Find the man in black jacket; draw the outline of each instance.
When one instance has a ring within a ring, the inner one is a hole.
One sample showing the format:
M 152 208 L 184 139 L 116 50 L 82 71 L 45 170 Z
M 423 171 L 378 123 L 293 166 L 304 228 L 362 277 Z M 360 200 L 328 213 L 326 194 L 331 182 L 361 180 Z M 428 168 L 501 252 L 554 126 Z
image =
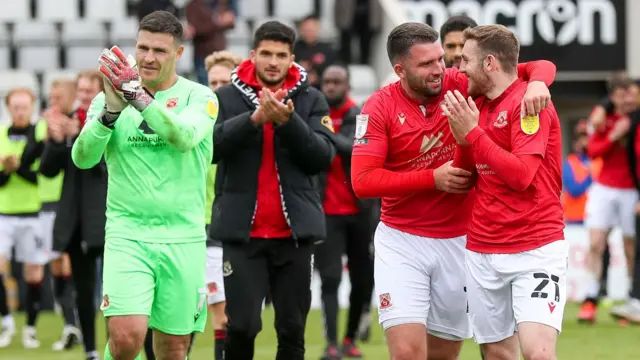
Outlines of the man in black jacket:
M 307 73 L 293 61 L 292 50 L 295 39 L 294 29 L 275 21 L 269 21 L 257 29 L 249 59 L 239 65 L 232 75 L 232 84 L 217 90 L 220 107 L 214 133 L 214 150 L 213 163 L 218 163 L 210 237 L 223 242 L 223 271 L 227 301 L 228 324 L 225 357 L 236 360 L 253 359 L 255 338 L 261 329 L 261 306 L 269 289 L 272 295 L 276 316 L 275 326 L 279 343 L 276 359 L 304 360 L 304 331 L 311 300 L 310 286 L 313 264 L 313 242 L 325 239 L 325 224 L 321 201 L 319 174 L 329 167 L 335 153 L 330 139 L 333 135 L 327 103 L 321 93 L 307 84 Z
M 330 107 L 330 114 L 335 132 L 335 143 L 338 154 L 334 159 L 324 181 L 324 191 L 323 208 L 326 216 L 327 234 L 325 241 L 317 246 L 315 252 L 315 265 L 321 276 L 325 331 L 327 346 L 323 359 L 332 360 L 362 356 L 355 343 L 356 334 L 365 306 L 370 307 L 373 282 L 373 257 L 371 252 L 372 238 L 372 200 L 359 200 L 355 195 L 351 185 L 351 156 L 357 116 L 361 110 L 348 95 L 349 87 L 349 72 L 345 66 L 333 65 L 327 68 L 322 77 L 322 90 Z M 351 285 L 350 306 L 347 329 L 340 352 L 337 345 L 338 290 L 341 280 L 343 267 L 342 256 L 345 252 L 348 258 L 348 266 Z
M 71 158 L 71 148 L 78 133 L 78 127 L 64 126 L 67 121 L 79 121 L 81 126 L 85 121 L 88 107 L 91 101 L 102 89 L 102 79 L 100 73 L 89 72 L 78 75 L 78 97 L 80 105 L 72 118 L 52 120 L 49 124 L 49 137 L 45 142 L 41 158 L 40 171 L 44 176 L 55 177 L 63 170 L 64 176 L 61 195 L 54 226 L 53 243 L 53 250 L 69 254 L 76 293 L 77 309 L 87 360 L 99 359 L 95 343 L 95 319 L 96 313 L 95 298 L 97 263 L 103 252 L 104 240 L 107 182 L 106 166 L 103 161 L 92 169 L 82 170 L 76 167 Z M 79 84 L 86 83 L 86 89 Z

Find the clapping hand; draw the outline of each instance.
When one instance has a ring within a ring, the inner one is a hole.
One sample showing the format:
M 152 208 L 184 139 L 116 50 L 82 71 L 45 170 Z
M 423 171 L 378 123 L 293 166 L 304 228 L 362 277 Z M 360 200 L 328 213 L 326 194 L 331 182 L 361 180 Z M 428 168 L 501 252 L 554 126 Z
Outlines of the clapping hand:
M 277 124 L 284 124 L 289 120 L 294 110 L 294 105 L 292 100 L 288 99 L 285 105 L 281 101 L 287 95 L 286 91 L 281 89 L 274 93 L 268 89 L 262 89 L 260 97 L 260 107 L 266 116 Z
M 5 156 L 2 160 L 2 163 L 4 168 L 4 172 L 8 174 L 14 172 L 19 168 L 20 164 L 20 160 L 17 156 L 13 155 L 7 155 L 9 156 Z
M 472 98 L 465 99 L 459 91 L 455 89 L 455 94 L 449 91 L 445 94 L 445 101 L 440 105 L 444 115 L 448 117 L 450 127 L 453 135 L 459 143 L 463 145 L 467 144 L 466 137 L 470 131 L 478 125 L 479 112 Z

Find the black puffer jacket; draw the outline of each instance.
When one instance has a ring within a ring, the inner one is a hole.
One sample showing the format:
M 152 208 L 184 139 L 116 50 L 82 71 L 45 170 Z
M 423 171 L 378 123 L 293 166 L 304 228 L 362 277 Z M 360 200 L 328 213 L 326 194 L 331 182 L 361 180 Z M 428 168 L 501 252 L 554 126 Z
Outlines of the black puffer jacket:
M 335 154 L 335 150 L 330 139 L 332 135 L 328 106 L 324 97 L 318 90 L 308 86 L 304 70 L 298 66 L 301 76 L 297 84 L 288 91 L 287 99 L 292 98 L 296 111 L 285 125 L 275 127 L 274 144 L 274 154 L 280 182 L 282 206 L 294 237 L 301 241 L 316 241 L 324 239 L 326 231 L 321 199 L 320 174 L 329 167 Z M 214 132 L 214 152 L 213 163 L 218 163 L 215 186 L 215 198 L 209 236 L 223 242 L 244 242 L 249 241 L 253 217 L 256 209 L 258 177 L 262 156 L 263 129 L 252 124 L 250 117 L 259 103 L 256 91 L 234 72 L 232 76 L 232 84 L 217 90 L 220 109 Z

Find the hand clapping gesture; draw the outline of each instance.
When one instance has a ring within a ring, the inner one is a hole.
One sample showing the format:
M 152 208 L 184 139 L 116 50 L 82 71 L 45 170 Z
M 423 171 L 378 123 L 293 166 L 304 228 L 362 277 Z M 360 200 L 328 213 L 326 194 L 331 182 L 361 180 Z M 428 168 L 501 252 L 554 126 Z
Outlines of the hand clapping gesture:
M 465 138 L 472 129 L 478 125 L 479 112 L 472 98 L 465 99 L 459 91 L 455 89 L 455 93 L 448 91 L 445 95 L 445 101 L 440 105 L 444 115 L 448 117 L 450 127 L 453 135 L 459 143 L 464 145 L 467 144 Z

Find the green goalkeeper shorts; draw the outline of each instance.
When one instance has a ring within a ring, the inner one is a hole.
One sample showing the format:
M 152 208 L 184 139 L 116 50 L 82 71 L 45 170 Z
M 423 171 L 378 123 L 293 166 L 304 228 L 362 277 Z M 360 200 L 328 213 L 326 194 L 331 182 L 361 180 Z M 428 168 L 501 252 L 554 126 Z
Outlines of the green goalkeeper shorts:
M 133 315 L 145 315 L 149 317 L 149 327 L 171 335 L 186 335 L 195 332 L 203 332 L 206 324 L 208 293 L 205 280 L 206 258 L 206 242 L 168 244 L 162 243 L 144 242 L 111 238 L 106 241 L 104 255 L 103 286 L 103 301 L 101 307 L 105 317 Z

